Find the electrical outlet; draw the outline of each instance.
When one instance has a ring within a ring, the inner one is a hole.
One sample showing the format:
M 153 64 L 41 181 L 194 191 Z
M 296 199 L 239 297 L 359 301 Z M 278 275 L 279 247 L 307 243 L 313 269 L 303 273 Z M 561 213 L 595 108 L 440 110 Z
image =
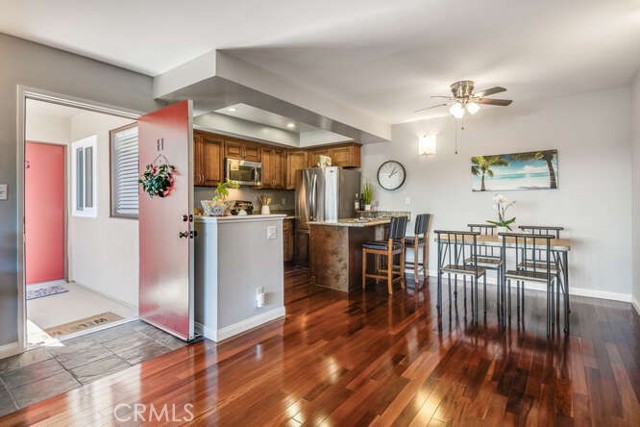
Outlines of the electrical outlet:
M 277 235 L 277 227 L 275 226 L 268 226 L 267 229 L 267 239 L 270 240 L 276 239 Z
M 410 205 L 411 203 L 411 199 L 410 197 L 406 197 L 405 200 L 405 205 Z
M 284 206 L 286 205 L 286 198 L 282 198 L 281 201 L 281 205 Z
M 0 187 L 0 200 L 8 200 L 8 185 L 6 184 L 1 184 Z

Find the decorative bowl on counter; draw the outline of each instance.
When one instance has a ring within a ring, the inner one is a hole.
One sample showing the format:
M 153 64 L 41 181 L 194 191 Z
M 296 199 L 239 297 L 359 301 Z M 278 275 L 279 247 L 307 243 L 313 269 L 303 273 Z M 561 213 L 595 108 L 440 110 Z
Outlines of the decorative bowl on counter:
M 205 200 L 201 200 L 200 202 L 206 216 L 224 216 L 229 214 L 235 203 L 235 201 L 221 201 Z

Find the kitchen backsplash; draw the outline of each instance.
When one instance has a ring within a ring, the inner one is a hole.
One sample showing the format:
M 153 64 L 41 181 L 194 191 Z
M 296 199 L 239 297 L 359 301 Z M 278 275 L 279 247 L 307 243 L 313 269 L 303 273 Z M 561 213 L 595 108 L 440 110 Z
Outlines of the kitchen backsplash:
M 272 198 L 271 206 L 271 211 L 291 211 L 295 209 L 295 192 L 282 190 L 267 190 L 255 189 L 247 187 L 242 187 L 236 190 L 231 189 L 228 200 L 244 200 L 253 202 L 255 210 L 259 213 L 261 206 L 258 200 L 258 196 L 263 195 L 270 195 Z M 200 207 L 200 200 L 207 200 L 213 197 L 215 189 L 206 187 L 195 187 L 194 198 L 196 207 Z

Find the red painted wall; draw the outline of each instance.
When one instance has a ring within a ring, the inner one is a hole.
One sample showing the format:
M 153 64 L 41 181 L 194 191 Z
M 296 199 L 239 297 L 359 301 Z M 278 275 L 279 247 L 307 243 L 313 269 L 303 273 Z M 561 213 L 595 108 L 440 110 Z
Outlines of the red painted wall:
M 61 145 L 27 142 L 25 152 L 26 156 L 25 173 L 25 259 L 26 283 L 31 284 L 64 279 L 65 239 L 65 147 Z

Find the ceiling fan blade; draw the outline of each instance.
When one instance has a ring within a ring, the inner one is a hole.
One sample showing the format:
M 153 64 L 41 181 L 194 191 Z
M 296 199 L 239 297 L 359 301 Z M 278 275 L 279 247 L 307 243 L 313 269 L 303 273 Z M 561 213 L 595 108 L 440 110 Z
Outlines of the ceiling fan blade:
M 454 98 L 450 96 L 438 95 L 433 95 L 430 97 L 435 98 L 439 98 L 454 99 Z
M 418 113 L 435 108 L 446 106 L 449 104 L 447 103 L 444 103 L 440 104 L 428 107 L 414 111 L 414 113 Z
M 476 99 L 474 99 L 475 102 L 479 104 L 487 105 L 506 106 L 510 105 L 513 101 L 512 100 L 504 99 L 481 98 L 480 98 Z
M 506 89 L 502 87 L 493 87 L 473 94 L 474 97 L 479 97 L 479 98 L 499 93 L 506 91 Z

